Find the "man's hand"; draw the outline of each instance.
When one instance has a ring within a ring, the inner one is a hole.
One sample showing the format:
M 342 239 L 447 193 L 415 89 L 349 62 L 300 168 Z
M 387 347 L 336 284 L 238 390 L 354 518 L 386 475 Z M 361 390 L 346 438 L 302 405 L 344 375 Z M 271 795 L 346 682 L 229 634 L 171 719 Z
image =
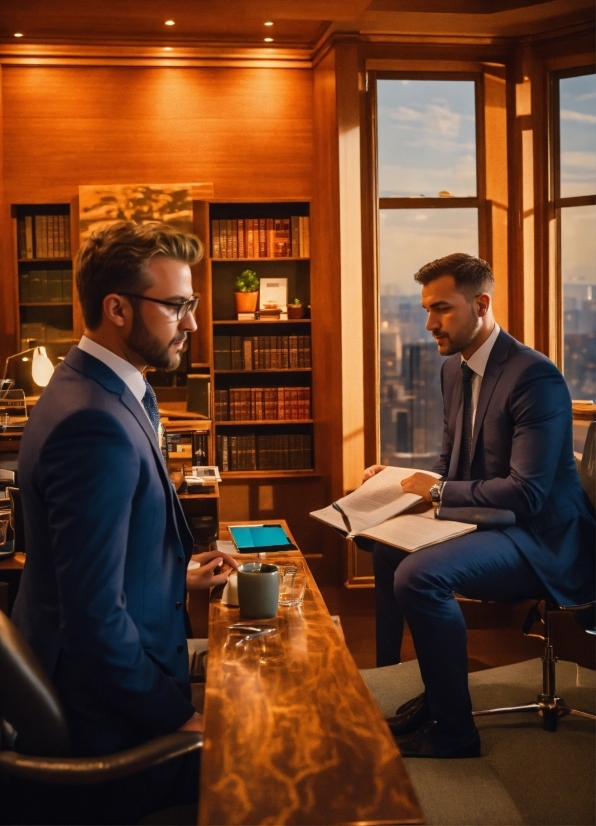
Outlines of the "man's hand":
M 209 551 L 202 553 L 193 555 L 192 560 L 200 563 L 200 567 L 187 570 L 186 579 L 186 585 L 188 590 L 194 590 L 207 589 L 226 582 L 231 571 L 238 568 L 238 564 L 229 554 L 219 551 Z M 220 570 L 215 571 L 220 565 L 222 566 Z
M 362 479 L 362 483 L 363 483 L 384 469 L 386 466 L 378 464 L 365 468 Z
M 431 503 L 430 489 L 437 481 L 436 477 L 420 472 L 413 473 L 413 475 L 402 480 L 401 484 L 405 493 L 413 493 L 421 496 L 427 502 Z
M 191 731 L 204 732 L 204 719 L 202 714 L 195 712 L 191 718 L 183 725 L 179 729 L 179 731 Z

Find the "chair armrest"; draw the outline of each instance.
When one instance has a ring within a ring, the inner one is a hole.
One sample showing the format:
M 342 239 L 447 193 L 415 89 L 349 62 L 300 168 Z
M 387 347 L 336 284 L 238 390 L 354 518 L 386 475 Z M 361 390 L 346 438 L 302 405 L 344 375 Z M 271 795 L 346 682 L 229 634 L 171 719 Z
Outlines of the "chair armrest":
M 41 782 L 59 785 L 83 785 L 99 783 L 130 775 L 201 748 L 203 744 L 203 734 L 199 732 L 175 732 L 155 739 L 131 749 L 111 755 L 86 758 L 35 757 L 11 751 L 0 751 L 0 771 L 10 775 Z
M 513 511 L 504 509 L 473 507 L 445 507 L 441 506 L 436 515 L 438 519 L 457 521 L 472 524 L 476 524 L 480 530 L 509 527 L 515 524 L 516 518 Z

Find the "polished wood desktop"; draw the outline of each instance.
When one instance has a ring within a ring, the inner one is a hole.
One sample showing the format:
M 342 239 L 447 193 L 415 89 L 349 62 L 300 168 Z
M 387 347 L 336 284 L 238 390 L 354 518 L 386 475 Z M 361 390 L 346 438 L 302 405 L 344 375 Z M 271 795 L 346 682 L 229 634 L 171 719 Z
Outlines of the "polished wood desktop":
M 305 566 L 308 587 L 302 607 L 280 607 L 276 619 L 255 621 L 257 625 L 274 625 L 278 632 L 236 646 L 239 637 L 228 629 L 239 620 L 239 609 L 225 606 L 218 595 L 210 600 L 209 657 L 204 710 L 206 724 L 201 766 L 199 823 L 210 826 L 232 824 L 384 824 L 423 823 L 421 813 L 407 774 L 387 726 L 329 614 L 317 586 L 300 551 L 267 555 L 266 560 L 276 563 L 293 561 Z M 220 540 L 228 538 L 225 524 L 220 530 Z M 255 560 L 254 555 L 242 555 L 244 561 Z

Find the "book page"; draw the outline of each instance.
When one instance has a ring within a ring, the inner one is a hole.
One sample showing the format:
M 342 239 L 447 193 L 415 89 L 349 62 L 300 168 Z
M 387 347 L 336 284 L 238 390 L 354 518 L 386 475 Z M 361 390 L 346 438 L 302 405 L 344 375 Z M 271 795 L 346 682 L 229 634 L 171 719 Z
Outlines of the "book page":
M 338 501 L 350 524 L 351 530 L 349 531 L 341 514 L 331 506 L 311 513 L 310 515 L 347 534 L 350 538 L 366 529 L 379 524 L 404 511 L 421 500 L 419 495 L 404 492 L 401 486 L 401 481 L 417 472 L 417 469 L 392 467 L 386 468 L 368 480 L 359 488 Z M 438 479 L 440 475 L 427 471 L 422 471 Z
M 408 514 L 402 514 L 381 524 L 366 530 L 362 531 L 362 535 L 406 551 L 412 552 L 476 530 L 476 525 L 459 522 L 435 519 L 432 510 L 420 515 Z

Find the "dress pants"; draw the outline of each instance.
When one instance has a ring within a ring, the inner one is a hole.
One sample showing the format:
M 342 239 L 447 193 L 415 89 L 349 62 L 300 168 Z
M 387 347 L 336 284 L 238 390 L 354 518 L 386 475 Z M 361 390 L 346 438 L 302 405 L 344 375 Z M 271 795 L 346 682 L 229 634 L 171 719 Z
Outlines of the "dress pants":
M 380 543 L 374 543 L 373 555 L 376 589 L 377 621 L 377 666 L 399 663 L 404 617 L 411 631 L 432 717 L 437 721 L 437 729 L 448 736 L 462 736 L 471 732 L 474 727 L 467 677 L 467 632 L 462 612 L 453 592 L 474 599 L 508 602 L 546 596 L 546 590 L 535 572 L 510 539 L 502 531 L 493 530 L 468 534 L 413 553 L 408 553 Z

